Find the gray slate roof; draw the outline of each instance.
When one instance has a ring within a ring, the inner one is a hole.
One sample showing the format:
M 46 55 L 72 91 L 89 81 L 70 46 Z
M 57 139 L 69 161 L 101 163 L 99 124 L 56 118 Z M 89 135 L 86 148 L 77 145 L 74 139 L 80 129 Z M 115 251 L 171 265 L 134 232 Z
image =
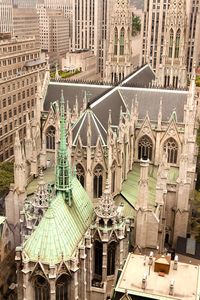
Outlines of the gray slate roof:
M 124 86 L 133 87 L 131 86 L 140 87 L 149 87 L 150 84 L 151 86 L 152 81 L 154 81 L 156 79 L 155 74 L 150 65 L 146 65 L 142 67 L 134 72 L 133 74 L 123 81 L 121 85 Z
M 91 146 L 96 146 L 98 137 L 100 137 L 101 141 L 103 145 L 106 145 L 107 132 L 106 131 L 96 116 L 92 111 L 91 109 L 87 109 L 82 115 L 78 121 L 73 127 L 72 132 L 73 144 L 76 144 L 79 136 L 81 137 L 82 144 L 83 146 L 87 146 L 87 131 L 89 123 L 91 124 Z
M 107 86 L 82 84 L 74 84 L 62 82 L 50 82 L 49 86 L 48 87 L 47 92 L 44 103 L 44 111 L 48 111 L 50 108 L 50 103 L 60 99 L 61 94 L 61 90 L 63 90 L 65 101 L 69 101 L 69 106 L 72 110 L 75 103 L 77 96 L 79 108 L 79 111 L 83 104 L 83 99 L 85 95 L 86 92 L 87 94 L 87 100 L 90 101 L 104 93 L 110 89 L 111 87 Z
M 139 119 L 144 119 L 148 110 L 149 117 L 151 121 L 157 121 L 160 104 L 160 100 L 162 99 L 162 121 L 169 121 L 171 115 L 174 109 L 176 110 L 177 118 L 177 122 L 183 122 L 184 114 L 184 105 L 187 100 L 187 96 L 188 92 L 184 91 L 170 90 L 156 89 L 148 88 L 150 89 L 134 88 L 120 88 L 121 95 L 126 103 L 130 111 L 132 102 L 137 96 L 139 115 Z

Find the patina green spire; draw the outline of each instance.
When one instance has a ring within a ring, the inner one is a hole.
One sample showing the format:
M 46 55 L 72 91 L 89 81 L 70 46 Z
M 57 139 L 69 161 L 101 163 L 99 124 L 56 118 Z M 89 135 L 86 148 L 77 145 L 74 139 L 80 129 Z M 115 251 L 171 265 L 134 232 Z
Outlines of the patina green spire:
M 65 199 L 69 206 L 71 206 L 72 200 L 72 184 L 71 186 L 72 177 L 71 170 L 69 166 L 68 160 L 68 156 L 66 142 L 66 130 L 65 113 L 64 100 L 63 91 L 61 92 L 60 111 L 60 143 L 58 151 L 57 159 L 56 174 L 56 190 L 57 192 L 61 192 L 65 198 Z

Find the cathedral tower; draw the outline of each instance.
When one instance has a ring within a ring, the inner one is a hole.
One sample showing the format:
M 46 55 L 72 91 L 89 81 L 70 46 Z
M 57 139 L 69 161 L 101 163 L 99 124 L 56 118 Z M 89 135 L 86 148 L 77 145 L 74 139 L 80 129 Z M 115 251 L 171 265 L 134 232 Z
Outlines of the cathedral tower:
M 105 80 L 110 81 L 114 83 L 122 80 L 129 74 L 130 74 L 133 69 L 132 59 L 131 42 L 131 15 L 130 11 L 129 0 L 117 0 L 113 12 L 111 16 L 110 31 L 110 39 L 109 43 L 105 69 Z
M 171 1 L 170 5 L 166 20 L 165 27 L 165 31 L 164 38 L 165 42 L 164 47 L 164 51 L 162 59 L 162 63 L 159 69 L 158 74 L 158 84 L 166 87 L 171 86 L 176 88 L 179 87 L 185 87 L 187 84 L 186 56 L 186 33 L 187 25 L 186 4 L 186 0 L 182 0 L 178 1 Z

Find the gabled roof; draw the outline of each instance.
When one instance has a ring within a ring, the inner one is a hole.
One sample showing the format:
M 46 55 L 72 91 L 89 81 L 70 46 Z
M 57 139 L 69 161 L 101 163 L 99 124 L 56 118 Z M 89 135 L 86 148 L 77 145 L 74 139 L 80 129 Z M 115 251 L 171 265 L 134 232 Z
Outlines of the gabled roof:
M 125 112 L 126 110 L 126 106 L 118 90 L 118 88 L 116 88 L 106 94 L 102 97 L 101 97 L 95 102 L 91 104 L 91 108 L 92 110 L 96 115 L 104 127 L 107 129 L 109 113 L 109 110 L 111 110 L 112 125 L 119 125 L 120 111 L 122 106 L 122 111 Z
M 72 110 L 76 100 L 76 96 L 78 101 L 79 109 L 83 106 L 83 100 L 86 94 L 88 99 L 86 100 L 91 101 L 102 94 L 109 90 L 112 86 L 98 85 L 80 84 L 61 82 L 50 82 L 48 86 L 47 92 L 44 103 L 44 111 L 48 111 L 50 107 L 50 103 L 56 101 L 60 98 L 61 90 L 63 90 L 63 92 L 65 100 L 69 102 L 69 106 Z
M 95 114 L 89 109 L 88 108 L 85 112 L 74 126 L 72 130 L 73 138 L 73 144 L 76 144 L 77 141 L 79 136 L 80 136 L 82 143 L 83 146 L 87 146 L 87 131 L 89 123 L 90 123 L 91 133 L 91 145 L 94 146 L 97 144 L 97 141 L 99 137 L 103 145 L 106 145 L 106 141 L 107 133 L 105 129 Z
M 177 122 L 183 122 L 184 118 L 184 105 L 186 104 L 188 92 L 187 91 L 173 90 L 169 90 L 149 88 L 150 89 L 144 88 L 120 88 L 121 94 L 130 111 L 131 109 L 132 101 L 137 98 L 138 103 L 138 107 L 139 119 L 144 119 L 148 110 L 149 117 L 151 121 L 158 119 L 158 114 L 160 106 L 160 102 L 162 99 L 162 121 L 169 121 L 173 111 L 176 110 L 177 118 Z
M 148 65 L 143 66 L 137 70 L 130 76 L 122 82 L 121 86 L 136 87 L 149 87 L 155 79 L 156 79 L 155 74 L 150 65 L 146 64 Z
M 35 230 L 23 245 L 23 250 L 25 257 L 31 261 L 35 262 L 39 261 L 45 264 L 56 264 L 63 260 L 68 260 L 73 257 L 74 253 L 92 221 L 93 215 L 93 205 L 86 192 L 76 177 L 73 177 L 72 182 L 72 206 L 67 205 L 63 197 L 62 193 L 58 193 L 56 197 L 52 201 L 49 207 L 38 226 Z

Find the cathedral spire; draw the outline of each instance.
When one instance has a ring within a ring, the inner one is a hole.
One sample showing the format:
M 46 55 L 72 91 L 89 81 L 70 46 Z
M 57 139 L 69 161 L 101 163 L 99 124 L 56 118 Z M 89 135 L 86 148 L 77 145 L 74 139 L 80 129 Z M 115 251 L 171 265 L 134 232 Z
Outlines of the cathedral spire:
M 65 199 L 69 205 L 70 206 L 71 206 L 72 194 L 72 189 L 71 185 L 72 177 L 71 170 L 69 166 L 66 142 L 66 128 L 65 115 L 64 100 L 63 91 L 61 92 L 60 113 L 60 143 L 58 151 L 57 159 L 56 174 L 56 192 L 60 192 L 64 195 Z

